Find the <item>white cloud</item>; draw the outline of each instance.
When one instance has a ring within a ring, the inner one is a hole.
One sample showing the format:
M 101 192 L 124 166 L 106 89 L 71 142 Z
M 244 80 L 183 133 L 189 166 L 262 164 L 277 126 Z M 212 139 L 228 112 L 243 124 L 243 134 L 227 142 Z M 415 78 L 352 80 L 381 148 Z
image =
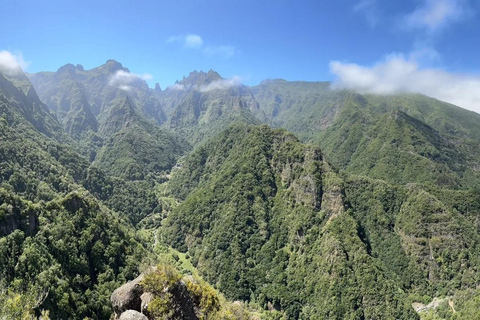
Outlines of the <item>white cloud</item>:
M 201 37 L 195 34 L 190 34 L 186 36 L 185 39 L 184 45 L 189 48 L 199 48 L 203 45 L 203 41 Z
M 153 78 L 153 76 L 151 74 L 145 73 L 141 75 L 140 74 L 140 78 L 146 81 L 154 79 Z
M 224 45 L 222 46 L 209 46 L 205 47 L 204 52 L 207 56 L 220 56 L 224 58 L 229 58 L 233 56 L 235 54 L 236 50 L 234 46 L 228 45 Z
M 359 13 L 363 13 L 370 27 L 373 28 L 377 25 L 380 19 L 379 20 L 379 15 L 378 10 L 376 6 L 376 0 L 362 0 L 356 4 L 353 9 L 353 11 Z
M 1 71 L 7 74 L 12 75 L 17 74 L 17 73 L 22 71 L 22 69 L 26 69 L 29 63 L 26 62 L 23 58 L 22 54 L 13 54 L 9 51 L 3 50 L 4 51 L 0 51 L 0 71 Z
M 241 84 L 241 79 L 239 76 L 235 76 L 229 79 L 220 79 L 213 81 L 207 85 L 201 86 L 199 89 L 200 92 L 207 92 L 215 90 L 225 90 L 234 87 L 240 86 Z
M 185 35 L 177 35 L 169 37 L 166 42 L 169 43 L 182 43 L 185 48 L 189 48 L 196 49 L 201 48 L 203 44 L 203 40 L 199 35 L 193 34 L 189 34 Z
M 120 84 L 119 89 L 126 91 L 131 91 L 132 89 L 130 86 L 126 85 L 121 85 Z
M 174 85 L 167 87 L 167 90 L 180 91 L 181 91 L 185 90 L 185 86 L 183 84 L 175 83 Z
M 408 15 L 405 18 L 404 22 L 407 27 L 413 29 L 425 29 L 430 32 L 434 32 L 442 29 L 450 23 L 455 22 L 467 17 L 470 10 L 467 10 L 465 2 L 461 0 L 425 0 L 424 4 Z
M 169 43 L 177 43 L 182 44 L 183 48 L 192 49 L 197 49 L 202 50 L 205 55 L 210 57 L 212 56 L 216 56 L 224 58 L 229 58 L 233 56 L 238 51 L 235 47 L 231 45 L 205 45 L 202 37 L 196 34 L 189 34 L 185 35 L 177 35 L 169 37 L 166 42 Z
M 186 37 L 179 35 L 175 35 L 177 36 L 171 36 L 165 41 L 168 43 L 172 43 L 183 42 L 183 39 Z
M 117 70 L 111 77 L 109 81 L 109 85 L 118 87 L 119 88 L 123 90 L 128 91 L 132 89 L 129 85 L 142 80 L 150 80 L 154 77 L 153 76 L 147 73 L 143 74 L 144 75 L 139 75 L 122 70 Z
M 479 113 L 480 113 L 480 77 L 459 74 L 449 73 L 440 69 L 428 68 L 421 68 L 415 60 L 413 54 L 408 58 L 401 54 L 393 54 L 388 56 L 385 60 L 378 63 L 371 67 L 367 67 L 352 63 L 344 63 L 333 60 L 330 64 L 330 71 L 337 76 L 336 80 L 332 83 L 332 88 L 353 90 L 363 93 L 383 94 L 410 93 L 419 93 L 439 99 Z

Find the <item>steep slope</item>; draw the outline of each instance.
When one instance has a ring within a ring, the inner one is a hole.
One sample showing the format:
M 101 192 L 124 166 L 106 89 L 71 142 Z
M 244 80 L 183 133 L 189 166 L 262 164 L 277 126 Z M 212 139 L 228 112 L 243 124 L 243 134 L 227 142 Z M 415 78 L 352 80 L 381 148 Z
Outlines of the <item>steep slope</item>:
M 249 88 L 232 79 L 223 79 L 216 71 L 211 70 L 207 73 L 194 71 L 187 77 L 162 92 L 160 98 L 162 109 L 167 111 L 170 115 L 165 125 L 170 129 L 182 135 L 194 145 L 207 139 L 225 129 L 233 122 L 240 121 L 250 124 L 261 122 L 254 117 L 252 112 L 258 112 L 258 105 Z
M 144 118 L 132 100 L 127 94 L 120 98 L 113 101 L 106 107 L 106 111 L 100 117 L 100 133 L 104 140 L 104 145 L 99 151 L 95 162 L 109 174 L 131 180 L 142 180 L 148 175 L 154 176 L 173 167 L 179 157 L 183 155 L 189 148 L 187 143 L 176 135 L 159 127 L 154 123 Z
M 161 89 L 150 90 L 146 82 L 114 60 L 109 60 L 104 65 L 87 71 L 80 65 L 75 66 L 68 63 L 56 72 L 44 72 L 28 75 L 39 91 L 41 97 L 56 114 L 66 130 L 79 144 L 83 153 L 109 174 L 130 180 L 142 180 L 149 174 L 154 176 L 160 172 L 171 168 L 176 162 L 177 158 L 185 153 L 188 147 L 184 141 L 166 130 L 160 129 L 155 120 L 160 121 L 166 117 L 158 109 L 159 103 L 155 96 Z
M 121 215 L 110 210 L 105 204 L 117 207 L 111 203 L 116 199 L 122 207 L 133 200 L 135 193 L 120 196 L 118 189 L 122 189 L 122 180 L 113 182 L 108 179 L 93 179 L 92 170 L 101 176 L 103 172 L 88 167 L 88 161 L 77 154 L 59 123 L 47 112 L 46 106 L 39 101 L 33 88 L 9 81 L 0 73 L 0 168 L 0 301 L 6 304 L 1 307 L 1 317 L 20 318 L 31 316 L 33 311 L 38 313 L 43 309 L 48 309 L 52 318 L 61 319 L 90 317 L 96 319 L 107 319 L 112 312 L 108 300 L 111 291 L 126 279 L 134 277 L 138 267 L 144 257 L 148 257 L 148 253 L 140 243 L 131 224 Z M 104 202 L 93 196 L 87 189 L 105 196 Z
M 235 125 L 187 157 L 182 168 L 175 171 L 169 185 L 179 198 L 186 198 L 170 215 L 161 229 L 161 237 L 168 243 L 181 250 L 188 250 L 195 264 L 209 282 L 214 283 L 228 298 L 257 301 L 262 306 L 281 310 L 287 318 L 384 319 L 415 319 L 416 315 L 407 302 L 406 295 L 394 280 L 388 276 L 383 263 L 371 255 L 367 244 L 363 238 L 353 212 L 344 201 L 343 180 L 331 169 L 318 148 L 301 144 L 294 136 L 282 130 L 273 130 L 265 126 Z
M 267 117 L 267 122 L 275 126 L 281 126 L 297 134 L 304 140 L 320 145 L 329 159 L 337 166 L 355 173 L 367 174 L 396 183 L 418 182 L 437 183 L 449 187 L 469 187 L 477 184 L 480 155 L 478 145 L 480 138 L 480 115 L 434 99 L 419 95 L 378 96 L 374 95 L 360 95 L 352 92 L 331 90 L 328 83 L 289 82 L 282 80 L 263 81 L 259 86 L 252 87 L 253 94 Z M 426 166 L 439 174 L 427 177 L 423 174 L 418 175 Z M 393 123 L 390 119 L 396 119 Z
M 50 114 L 47 106 L 41 102 L 27 77 L 20 71 L 15 74 L 0 73 L 0 89 L 2 109 L 1 108 L 2 115 L 9 124 L 19 124 L 24 121 L 34 126 L 35 129 L 47 136 L 54 138 L 59 141 L 68 141 L 66 135 L 60 130 L 60 126 L 54 117 Z
M 282 127 L 299 135 L 302 139 L 309 138 L 316 133 L 325 129 L 331 125 L 345 103 L 346 99 L 344 92 L 339 93 L 329 89 L 330 84 L 327 82 L 309 82 L 297 81 L 291 82 L 281 79 L 274 79 L 272 80 L 264 80 L 257 86 L 251 87 L 251 91 L 259 104 L 260 110 L 264 112 L 265 121 L 269 124 L 275 127 Z
M 437 131 L 420 121 L 411 117 L 400 111 L 392 111 L 381 116 L 378 121 L 369 128 L 359 142 L 357 147 L 351 156 L 347 169 L 354 173 L 404 184 L 409 182 L 430 183 L 441 186 L 454 187 L 459 187 L 467 164 L 467 155 L 461 152 L 460 139 L 448 138 L 442 135 Z
M 405 186 L 392 185 L 383 181 L 349 175 L 345 179 L 345 200 L 353 210 L 353 215 L 359 224 L 359 228 L 368 246 L 370 254 L 382 261 L 391 277 L 406 291 L 411 295 L 411 299 L 418 302 L 424 297 L 443 297 L 451 295 L 460 289 L 475 289 L 479 280 L 478 276 L 480 235 L 478 227 L 480 192 L 472 190 L 466 191 L 441 189 L 434 187 L 425 188 L 420 185 L 412 184 Z
M 145 81 L 133 74 L 120 63 L 114 60 L 108 60 L 105 64 L 90 70 L 86 70 L 80 65 L 75 66 L 70 63 L 60 68 L 55 72 L 43 72 L 28 75 L 38 93 L 41 100 L 45 102 L 52 110 L 60 111 L 59 119 L 63 119 L 61 112 L 69 111 L 72 99 L 77 92 L 72 92 L 72 88 L 78 87 L 86 99 L 85 106 L 97 117 L 111 101 L 116 97 L 118 90 L 127 91 L 135 102 L 143 105 L 149 99 L 149 88 Z

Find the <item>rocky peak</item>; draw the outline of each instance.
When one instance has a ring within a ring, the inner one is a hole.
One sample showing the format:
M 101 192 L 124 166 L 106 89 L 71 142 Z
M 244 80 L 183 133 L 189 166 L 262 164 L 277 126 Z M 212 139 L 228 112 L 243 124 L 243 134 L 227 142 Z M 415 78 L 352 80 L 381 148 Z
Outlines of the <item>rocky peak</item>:
M 76 74 L 77 71 L 81 71 L 82 72 L 84 71 L 84 67 L 82 65 L 78 64 L 76 66 L 70 63 L 67 64 L 59 68 L 56 73 L 59 74 L 67 74 L 67 73 L 72 75 Z
M 73 64 L 69 63 L 61 67 L 57 70 L 57 73 L 74 73 L 76 68 Z
M 99 68 L 108 72 L 109 73 L 113 73 L 119 70 L 124 70 L 122 71 L 130 72 L 128 68 L 123 67 L 123 65 L 119 62 L 113 59 L 109 59 L 105 64 L 99 67 Z
M 155 86 L 154 90 L 157 92 L 161 92 L 162 90 L 158 82 L 155 84 Z
M 187 77 L 183 77 L 183 78 L 179 83 L 184 85 L 188 87 L 191 86 L 196 86 L 207 85 L 214 81 L 222 79 L 222 78 L 217 72 L 213 70 L 209 70 L 208 72 L 199 71 L 199 72 L 195 70 L 195 71 L 190 72 L 189 76 Z

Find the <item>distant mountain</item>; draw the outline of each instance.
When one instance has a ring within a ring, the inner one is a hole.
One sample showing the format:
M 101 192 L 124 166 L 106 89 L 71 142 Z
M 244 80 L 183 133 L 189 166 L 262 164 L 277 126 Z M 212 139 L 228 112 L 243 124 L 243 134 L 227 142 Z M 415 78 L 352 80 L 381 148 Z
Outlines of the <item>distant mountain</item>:
M 250 124 L 255 123 L 260 123 L 259 119 L 255 118 L 254 113 L 259 112 L 258 105 L 249 88 L 234 79 L 224 79 L 216 72 L 211 70 L 207 73 L 194 71 L 188 76 L 162 92 L 159 96 L 163 109 L 170 112 L 165 126 L 187 138 L 193 144 L 197 144 L 227 128 L 230 123 L 239 121 Z
M 0 86 L 2 102 L 2 113 L 5 120 L 10 124 L 22 125 L 27 123 L 31 125 L 36 129 L 47 136 L 62 142 L 68 140 L 55 117 L 50 113 L 48 108 L 45 104 L 41 102 L 28 78 L 21 72 L 13 75 L 9 74 L 0 73 Z
M 230 123 L 237 121 L 256 123 L 260 122 L 253 114 L 259 115 L 258 105 L 249 88 L 234 79 L 225 79 L 212 69 L 208 73 L 195 71 L 172 86 L 162 91 L 158 85 L 155 89 L 149 89 L 145 81 L 114 60 L 108 60 L 106 64 L 87 71 L 80 65 L 67 64 L 54 72 L 43 72 L 28 75 L 42 100 L 54 111 L 68 133 L 78 140 L 87 137 L 87 145 L 93 145 L 93 150 L 96 144 L 91 142 L 93 133 L 99 132 L 102 139 L 103 123 L 107 123 L 105 114 L 110 114 L 109 108 L 123 96 L 128 95 L 140 116 L 154 121 L 158 124 L 183 136 L 192 144 L 196 144 L 228 127 Z
M 290 82 L 282 80 L 270 80 L 252 88 L 252 91 L 267 119 L 267 123 L 275 127 L 283 127 L 297 134 L 304 140 L 320 145 L 333 164 L 354 173 L 363 174 L 397 183 L 419 182 L 436 183 L 451 187 L 472 187 L 472 175 L 478 177 L 480 155 L 478 147 L 480 140 L 480 115 L 470 111 L 421 95 L 400 95 L 388 96 L 362 95 L 347 91 L 339 91 L 330 89 L 329 83 Z
M 102 168 L 119 177 L 136 180 L 142 179 L 149 173 L 153 174 L 169 169 L 176 163 L 176 159 L 188 150 L 187 143 L 173 134 L 160 128 L 156 120 L 166 117 L 154 112 L 160 103 L 155 97 L 156 91 L 149 89 L 145 81 L 114 60 L 108 60 L 104 65 L 87 71 L 80 65 L 67 64 L 55 72 L 44 72 L 28 75 L 39 91 L 40 96 L 58 117 L 67 132 L 83 146 L 83 151 Z
M 114 176 L 120 177 L 131 180 L 142 180 L 148 175 L 154 175 L 166 170 L 170 170 L 176 163 L 178 158 L 186 153 L 190 148 L 187 142 L 173 133 L 161 128 L 152 121 L 147 120 L 128 95 L 111 102 L 111 106 L 107 106 L 106 110 L 99 118 L 100 128 L 99 132 L 104 139 L 104 145 L 99 151 L 95 162 L 102 168 Z

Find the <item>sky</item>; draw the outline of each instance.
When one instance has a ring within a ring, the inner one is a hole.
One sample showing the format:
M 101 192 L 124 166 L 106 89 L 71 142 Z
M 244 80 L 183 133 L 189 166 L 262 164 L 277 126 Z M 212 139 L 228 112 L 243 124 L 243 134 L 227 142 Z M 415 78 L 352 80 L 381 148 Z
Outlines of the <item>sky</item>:
M 87 70 L 105 63 L 109 59 L 115 59 L 145 80 L 152 87 L 158 82 L 163 89 L 195 70 L 215 70 L 224 77 L 250 85 L 255 85 L 265 79 L 282 78 L 287 80 L 332 81 L 334 88 L 345 88 L 367 93 L 393 94 L 400 92 L 418 92 L 480 112 L 480 0 L 300 0 L 292 1 L 248 0 L 120 1 L 76 1 L 0 0 L 0 67 L 20 66 L 25 72 L 54 71 L 66 63 L 81 64 Z

